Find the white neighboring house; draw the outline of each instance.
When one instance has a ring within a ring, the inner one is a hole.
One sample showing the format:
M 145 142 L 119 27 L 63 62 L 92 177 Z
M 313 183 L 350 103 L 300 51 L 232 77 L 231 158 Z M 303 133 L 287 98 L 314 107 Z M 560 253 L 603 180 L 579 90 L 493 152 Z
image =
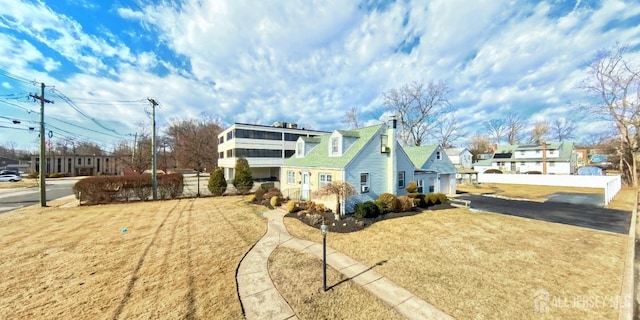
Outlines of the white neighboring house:
M 472 168 L 472 153 L 466 148 L 446 148 L 445 151 L 447 155 L 456 168 L 464 168 L 468 169 Z
M 488 159 L 479 161 L 474 164 L 474 169 L 479 172 L 484 172 L 490 169 L 496 169 L 506 173 L 527 173 L 556 174 L 573 174 L 576 172 L 577 160 L 577 155 L 573 142 L 556 142 L 544 143 L 539 144 L 521 145 L 506 145 L 494 146 L 495 150 L 493 156 Z
M 270 126 L 235 123 L 218 135 L 218 167 L 223 168 L 226 179 L 233 179 L 235 174 L 235 166 L 237 158 L 242 157 L 247 159 L 254 179 L 276 180 L 281 176 L 280 169 L 284 161 L 295 153 L 296 141 L 301 137 L 312 137 L 330 133 L 325 131 L 309 130 L 302 128 L 298 128 L 297 123 L 277 122 Z

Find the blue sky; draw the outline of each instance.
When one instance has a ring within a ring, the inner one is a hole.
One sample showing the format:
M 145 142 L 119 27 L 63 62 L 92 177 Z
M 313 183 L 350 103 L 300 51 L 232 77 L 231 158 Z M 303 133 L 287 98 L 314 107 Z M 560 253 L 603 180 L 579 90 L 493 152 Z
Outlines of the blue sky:
M 482 128 L 485 121 L 515 112 L 531 121 L 564 118 L 578 123 L 577 141 L 612 127 L 577 112 L 569 106 L 586 101 L 586 93 L 579 86 L 587 75 L 585 65 L 599 49 L 610 48 L 617 43 L 631 45 L 636 60 L 640 59 L 640 4 L 636 1 L 591 1 L 449 0 L 275 1 L 224 0 L 124 1 L 70 0 L 42 1 L 0 0 L 0 145 L 13 144 L 20 149 L 37 150 L 37 132 L 30 132 L 28 127 L 37 127 L 39 105 L 26 97 L 39 91 L 39 82 L 48 85 L 44 96 L 56 102 L 45 106 L 45 123 L 55 139 L 93 140 L 109 150 L 117 140 L 128 139 L 150 123 L 148 96 L 160 102 L 157 122 L 161 131 L 173 119 L 186 119 L 205 115 L 221 118 L 226 125 L 235 122 L 270 124 L 276 121 L 294 122 L 312 129 L 331 130 L 343 128 L 341 120 L 347 109 L 358 107 L 361 121 L 371 124 L 385 118 L 381 93 L 415 80 L 444 81 L 451 87 L 449 111 L 460 116 L 470 134 Z

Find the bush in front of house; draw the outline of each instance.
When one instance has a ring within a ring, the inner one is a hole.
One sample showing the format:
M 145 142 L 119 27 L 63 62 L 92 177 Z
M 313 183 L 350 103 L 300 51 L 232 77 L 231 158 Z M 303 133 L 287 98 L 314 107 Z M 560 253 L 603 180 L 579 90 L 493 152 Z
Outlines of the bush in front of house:
M 413 199 L 407 196 L 401 196 L 397 198 L 400 204 L 400 210 L 401 212 L 405 212 L 412 211 L 414 207 L 414 204 Z
M 266 198 L 264 197 L 267 192 L 267 190 L 260 188 L 259 188 L 255 191 L 254 195 L 255 197 L 255 201 L 260 202 L 264 199 Z
M 263 195 L 263 201 L 265 200 L 269 202 L 270 202 L 273 197 L 278 197 L 280 202 L 281 202 L 284 200 L 283 196 L 281 192 L 278 188 L 272 187 Z
M 227 186 L 227 182 L 224 176 L 224 172 L 222 168 L 218 168 L 210 175 L 207 187 L 213 196 L 219 196 L 223 195 L 226 190 Z
M 282 198 L 277 196 L 274 196 L 270 198 L 270 204 L 272 208 L 275 208 L 281 205 L 282 201 Z
M 378 199 L 382 205 L 382 211 L 383 213 L 392 212 L 398 212 L 400 208 L 400 203 L 397 197 L 394 195 L 390 193 L 382 193 L 378 198 Z
M 374 218 L 378 217 L 381 213 L 381 212 L 378 206 L 372 201 L 367 201 L 365 202 L 356 204 L 354 210 L 354 214 L 357 219 L 360 220 L 364 218 Z
M 233 186 L 237 189 L 239 193 L 244 194 L 248 193 L 253 186 L 254 181 L 252 176 L 248 162 L 245 158 L 237 158 L 235 168 L 235 173 L 233 181 Z
M 297 209 L 296 202 L 294 201 L 288 201 L 286 204 L 286 210 L 288 213 L 292 213 L 296 212 L 298 208 Z

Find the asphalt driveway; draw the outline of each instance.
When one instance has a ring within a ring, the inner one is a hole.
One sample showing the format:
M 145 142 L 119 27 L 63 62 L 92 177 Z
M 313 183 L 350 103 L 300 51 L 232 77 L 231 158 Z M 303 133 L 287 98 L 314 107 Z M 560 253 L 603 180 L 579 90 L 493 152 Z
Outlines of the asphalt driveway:
M 550 201 L 543 203 L 530 201 L 512 200 L 486 196 L 466 194 L 462 194 L 457 197 L 459 198 L 471 201 L 471 208 L 482 211 L 498 213 L 544 221 L 564 224 L 611 232 L 623 234 L 628 234 L 632 212 L 604 208 L 592 205 L 564 203 L 560 202 Z

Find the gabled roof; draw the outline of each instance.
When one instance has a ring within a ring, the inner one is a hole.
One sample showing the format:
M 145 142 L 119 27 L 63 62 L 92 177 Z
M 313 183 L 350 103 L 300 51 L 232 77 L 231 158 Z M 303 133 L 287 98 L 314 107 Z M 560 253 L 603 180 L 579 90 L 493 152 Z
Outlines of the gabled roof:
M 426 146 L 421 146 L 405 147 L 403 148 L 405 152 L 416 168 L 423 168 L 423 166 L 433 153 L 438 147 L 437 145 L 424 145 Z
M 360 152 L 367 143 L 376 136 L 376 134 L 385 126 L 382 124 L 351 130 L 337 131 L 344 136 L 357 138 L 349 148 L 343 152 L 342 156 L 328 156 L 329 140 L 330 135 L 323 135 L 314 137 L 314 139 L 319 139 L 319 143 L 304 157 L 292 157 L 285 159 L 284 166 L 315 167 L 344 169 Z
M 468 150 L 465 148 L 446 148 L 445 151 L 446 154 L 451 157 L 452 156 L 459 156 L 464 150 Z

